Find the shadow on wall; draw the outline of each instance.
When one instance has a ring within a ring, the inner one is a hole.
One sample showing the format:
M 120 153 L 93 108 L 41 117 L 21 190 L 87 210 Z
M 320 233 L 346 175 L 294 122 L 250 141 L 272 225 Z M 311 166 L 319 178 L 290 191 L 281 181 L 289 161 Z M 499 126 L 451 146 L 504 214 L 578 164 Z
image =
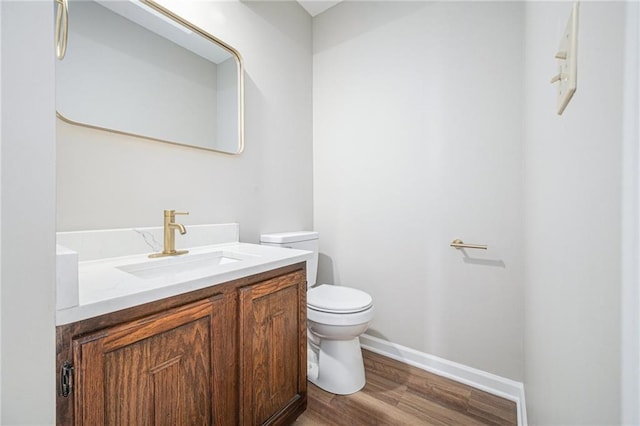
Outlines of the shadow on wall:
M 282 24 L 285 22 L 303 22 L 303 18 L 311 22 L 311 16 L 299 5 L 292 2 L 266 2 L 246 0 L 241 0 L 240 3 L 245 7 L 251 10 L 262 22 L 281 34 L 287 39 L 299 44 L 302 49 L 307 49 L 311 42 L 311 33 L 308 32 L 306 37 L 301 37 L 305 32 L 305 28 L 310 28 L 303 25 L 295 26 Z M 260 22 L 256 21 L 257 25 Z
M 319 253 L 318 258 L 318 268 L 317 272 L 316 285 L 321 284 L 335 284 L 334 270 L 333 266 L 333 262 L 332 258 L 327 255 L 323 253 Z
M 439 7 L 431 2 L 420 1 L 396 2 L 374 1 L 376 2 L 342 2 L 334 8 L 341 11 L 334 14 L 333 8 L 314 18 L 314 25 L 329 25 L 336 20 L 349 19 L 349 25 L 340 24 L 341 31 L 324 32 L 323 37 L 319 39 L 314 37 L 314 55 L 356 38 L 377 28 L 385 26 L 398 19 L 416 14 L 418 10 L 429 7 Z M 366 10 L 366 19 L 363 19 L 363 10 Z
M 463 256 L 463 261 L 468 264 L 473 264 L 477 265 L 497 267 L 502 268 L 506 268 L 506 265 L 504 261 L 500 259 L 489 259 L 477 257 L 470 256 L 465 249 L 461 249 Z

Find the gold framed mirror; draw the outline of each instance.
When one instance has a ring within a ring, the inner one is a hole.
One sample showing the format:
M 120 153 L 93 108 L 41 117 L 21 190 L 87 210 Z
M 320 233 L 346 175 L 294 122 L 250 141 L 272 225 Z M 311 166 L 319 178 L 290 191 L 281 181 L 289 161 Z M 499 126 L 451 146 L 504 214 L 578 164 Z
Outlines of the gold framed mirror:
M 67 46 L 66 57 L 56 62 L 56 108 L 58 117 L 68 123 L 163 142 L 231 154 L 240 154 L 244 148 L 243 64 L 239 52 L 224 42 L 151 0 L 103 1 L 69 0 Z

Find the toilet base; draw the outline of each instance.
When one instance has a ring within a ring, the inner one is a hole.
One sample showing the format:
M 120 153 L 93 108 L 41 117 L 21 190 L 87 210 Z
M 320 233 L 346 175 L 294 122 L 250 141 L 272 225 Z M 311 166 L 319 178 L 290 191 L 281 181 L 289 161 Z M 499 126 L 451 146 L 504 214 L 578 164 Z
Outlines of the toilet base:
M 318 363 L 317 374 L 309 374 L 308 379 L 317 386 L 333 394 L 345 395 L 357 392 L 363 388 L 366 382 L 363 359 L 359 339 L 357 336 L 356 338 L 348 340 L 331 340 L 321 339 L 318 355 Z

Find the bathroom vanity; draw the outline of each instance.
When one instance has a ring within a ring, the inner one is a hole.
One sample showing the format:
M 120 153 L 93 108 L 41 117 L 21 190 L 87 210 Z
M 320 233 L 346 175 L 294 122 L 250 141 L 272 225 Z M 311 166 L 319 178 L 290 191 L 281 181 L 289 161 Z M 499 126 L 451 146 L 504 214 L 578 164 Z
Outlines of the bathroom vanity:
M 58 311 L 57 348 L 58 387 L 57 392 L 57 424 L 84 425 L 108 424 L 229 425 L 290 424 L 306 409 L 306 252 L 240 243 L 227 243 L 198 249 L 173 263 L 196 265 L 186 272 L 165 265 L 162 259 L 147 261 L 146 254 L 79 262 L 79 305 Z M 194 272 L 202 253 L 219 253 L 237 257 L 236 262 L 222 263 L 203 272 Z M 104 301 L 94 299 L 96 291 L 82 287 L 103 286 L 99 279 L 121 280 L 108 292 L 111 298 Z M 136 284 L 160 283 L 158 289 L 151 288 L 117 297 L 112 292 Z M 161 266 L 163 274 L 156 276 L 149 264 Z M 130 265 L 145 264 L 145 272 Z M 130 306 L 112 311 L 112 307 L 124 304 Z M 139 304 L 146 297 L 153 299 Z M 161 297 L 162 291 L 171 296 Z

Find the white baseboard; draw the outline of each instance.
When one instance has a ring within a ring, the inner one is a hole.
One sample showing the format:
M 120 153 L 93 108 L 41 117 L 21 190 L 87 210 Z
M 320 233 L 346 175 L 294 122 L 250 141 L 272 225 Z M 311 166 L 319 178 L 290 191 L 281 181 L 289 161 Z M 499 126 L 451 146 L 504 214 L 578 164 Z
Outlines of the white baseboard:
M 524 387 L 521 383 L 461 364 L 447 360 L 365 334 L 360 336 L 360 343 L 363 348 L 410 365 L 473 387 L 495 395 L 515 402 L 517 407 L 517 418 L 519 426 L 527 426 L 527 422 Z

